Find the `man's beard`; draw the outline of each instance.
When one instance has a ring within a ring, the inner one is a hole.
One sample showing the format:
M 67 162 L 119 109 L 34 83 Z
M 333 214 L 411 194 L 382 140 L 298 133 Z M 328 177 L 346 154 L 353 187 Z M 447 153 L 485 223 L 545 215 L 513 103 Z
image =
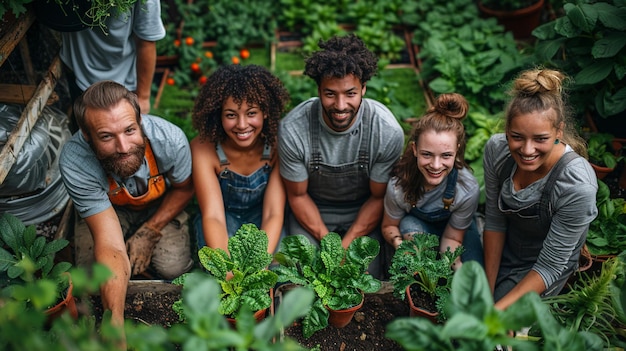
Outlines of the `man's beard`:
M 106 156 L 96 152 L 97 156 L 105 171 L 110 174 L 114 174 L 122 178 L 128 178 L 138 171 L 143 162 L 145 151 L 145 142 L 144 144 L 136 146 L 127 153 L 123 154 L 116 153 L 112 155 Z M 122 161 L 121 158 L 129 156 L 131 157 Z

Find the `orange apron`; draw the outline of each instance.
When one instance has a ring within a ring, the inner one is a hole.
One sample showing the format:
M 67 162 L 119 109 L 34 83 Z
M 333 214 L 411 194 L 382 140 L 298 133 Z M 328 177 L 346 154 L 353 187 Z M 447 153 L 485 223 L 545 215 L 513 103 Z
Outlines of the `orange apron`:
M 149 140 L 146 139 L 145 157 L 148 163 L 150 174 L 150 178 L 148 179 L 147 190 L 144 194 L 136 197 L 132 196 L 123 185 L 120 186 L 115 179 L 108 175 L 109 189 L 108 195 L 112 204 L 127 207 L 136 210 L 140 210 L 145 208 L 164 194 L 167 189 L 164 177 L 159 172 L 156 160 L 152 151 Z

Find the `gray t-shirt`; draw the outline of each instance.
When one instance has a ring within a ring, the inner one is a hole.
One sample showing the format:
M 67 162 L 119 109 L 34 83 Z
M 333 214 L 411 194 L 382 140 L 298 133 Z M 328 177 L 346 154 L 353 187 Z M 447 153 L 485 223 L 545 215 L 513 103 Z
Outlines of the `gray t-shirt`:
M 78 87 L 83 90 L 87 89 L 90 85 L 102 80 L 113 80 L 123 85 L 131 91 L 137 90 L 136 53 L 136 45 L 134 36 L 147 41 L 156 41 L 164 38 L 166 33 L 161 18 L 161 9 L 160 2 L 156 0 L 139 0 L 130 12 L 116 16 L 110 16 L 106 21 L 106 33 L 99 27 L 90 28 L 75 32 L 61 32 L 62 44 L 60 55 L 61 59 L 75 74 Z
M 64 146 L 61 152 L 59 164 L 62 178 L 75 207 L 82 218 L 88 217 L 101 212 L 112 206 L 108 196 L 109 186 L 107 175 L 101 166 L 95 154 L 83 136 L 81 131 L 77 131 Z M 168 186 L 172 183 L 180 183 L 191 177 L 191 154 L 188 141 L 182 130 L 175 125 L 159 117 L 148 115 L 142 115 L 142 129 L 145 135 L 149 139 L 160 173 L 164 175 Z M 143 163 L 138 171 L 132 176 L 126 179 L 116 179 L 122 182 L 133 196 L 144 194 L 146 187 L 146 182 L 150 175 L 150 171 L 145 158 Z
M 358 152 L 362 137 L 361 129 L 364 118 L 368 120 L 373 119 L 369 149 L 369 161 L 370 179 L 375 182 L 382 183 L 387 183 L 390 177 L 390 171 L 394 164 L 400 157 L 404 142 L 404 135 L 401 127 L 395 117 L 387 107 L 376 101 L 369 99 L 363 99 L 361 104 L 369 104 L 370 116 L 363 116 L 363 107 L 359 108 L 355 122 L 348 130 L 341 132 L 336 132 L 326 125 L 322 117 L 321 107 L 318 119 L 322 127 L 320 131 L 320 152 L 325 164 L 340 165 L 356 162 L 358 156 Z M 284 117 L 280 124 L 278 142 L 278 149 L 280 157 L 280 174 L 286 179 L 293 182 L 300 182 L 309 179 L 308 166 L 311 159 L 311 151 L 309 117 L 312 104 L 320 104 L 319 98 L 315 97 L 303 102 L 297 106 Z
M 589 163 L 583 157 L 578 157 L 567 164 L 562 173 L 558 177 L 551 194 L 552 213 L 550 229 L 543 243 L 543 247 L 532 269 L 539 273 L 543 279 L 546 287 L 551 286 L 561 275 L 573 254 L 577 254 L 574 249 L 585 240 L 589 225 L 597 215 L 596 201 L 597 181 L 595 174 Z M 496 231 L 509 234 L 511 228 L 507 228 L 506 216 L 498 209 L 499 183 L 498 173 L 510 153 L 505 137 L 503 133 L 492 136 L 485 146 L 484 159 L 484 168 L 486 195 L 486 217 L 485 230 Z M 511 177 L 518 168 L 515 164 L 502 186 L 502 197 L 512 200 L 506 202 L 515 203 L 521 208 L 530 205 L 539 201 L 549 174 L 525 188 L 518 191 L 514 189 Z M 523 233 L 524 228 L 513 228 L 515 232 Z M 565 152 L 574 152 L 568 145 Z
M 450 207 L 451 215 L 448 222 L 452 227 L 460 230 L 469 228 L 472 222 L 475 213 L 478 207 L 480 192 L 479 184 L 469 169 L 463 168 L 458 171 L 457 181 L 455 191 L 454 201 Z M 385 213 L 391 218 L 399 220 L 409 213 L 412 207 L 404 198 L 404 192 L 397 183 L 398 179 L 396 176 L 390 179 L 385 195 L 384 202 Z M 443 204 L 442 200 L 447 184 L 447 177 L 442 182 L 433 189 L 425 193 L 420 200 L 416 203 L 416 207 L 428 212 L 438 210 L 443 208 Z

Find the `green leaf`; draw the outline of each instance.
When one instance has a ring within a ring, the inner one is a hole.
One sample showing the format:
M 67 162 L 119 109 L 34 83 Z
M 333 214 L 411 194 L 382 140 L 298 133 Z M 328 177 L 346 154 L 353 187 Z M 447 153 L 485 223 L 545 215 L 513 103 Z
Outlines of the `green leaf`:
M 0 236 L 2 239 L 2 241 L 12 249 L 14 253 L 20 252 L 20 248 L 22 245 L 22 235 L 25 229 L 24 225 L 18 218 L 11 214 L 5 212 L 0 219 Z
M 57 239 L 51 241 L 46 244 L 41 254 L 42 255 L 55 254 L 64 248 L 69 244 L 69 241 L 65 239 Z
M 606 60 L 598 60 L 592 65 L 585 67 L 579 72 L 575 75 L 574 79 L 576 84 L 580 85 L 589 84 L 594 84 L 600 82 L 608 77 L 614 67 L 611 61 L 604 59 Z
M 601 39 L 595 42 L 591 50 L 592 56 L 595 58 L 608 58 L 613 57 L 619 53 L 623 49 L 626 44 L 626 35 L 623 33 L 609 33 L 608 35 Z

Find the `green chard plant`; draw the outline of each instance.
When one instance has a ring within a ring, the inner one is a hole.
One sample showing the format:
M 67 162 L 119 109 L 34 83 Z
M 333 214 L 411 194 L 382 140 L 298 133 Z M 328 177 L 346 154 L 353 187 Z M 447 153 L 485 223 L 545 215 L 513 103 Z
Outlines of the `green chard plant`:
M 272 255 L 268 253 L 268 239 L 265 231 L 259 229 L 253 224 L 244 224 L 237 231 L 235 235 L 228 240 L 228 253 L 218 248 L 203 247 L 198 253 L 201 265 L 205 268 L 208 273 L 218 281 L 221 287 L 219 313 L 225 316 L 236 317 L 245 305 L 251 311 L 259 311 L 270 307 L 272 301 L 270 293 L 277 281 L 277 274 L 267 268 L 272 261 Z M 179 300 L 175 304 L 175 309 L 183 320 L 189 312 L 183 308 L 183 301 Z M 183 286 L 187 284 L 187 273 L 176 279 L 172 282 Z
M 443 253 L 439 253 L 439 236 L 427 233 L 425 234 L 415 234 L 411 240 L 404 240 L 397 249 L 392 259 L 389 271 L 390 277 L 389 281 L 393 284 L 394 295 L 403 300 L 406 295 L 406 288 L 412 284 L 416 284 L 422 292 L 426 293 L 434 301 L 437 311 L 431 312 L 439 312 L 438 320 L 446 320 L 446 312 L 443 308 L 450 294 L 454 272 L 451 267 L 452 263 L 462 254 L 464 247 L 460 246 L 454 251 L 447 250 Z
M 475 261 L 464 263 L 456 273 L 452 285 L 451 295 L 445 308 L 449 317 L 443 324 L 434 324 L 426 318 L 397 318 L 387 326 L 386 337 L 396 341 L 407 351 L 429 350 L 450 351 L 465 351 L 494 350 L 497 346 L 510 347 L 514 350 L 579 351 L 603 351 L 602 340 L 597 335 L 583 331 L 572 331 L 560 325 L 551 314 L 548 307 L 535 292 L 523 296 L 504 311 L 496 309 L 483 267 Z M 531 340 L 512 337 L 509 331 L 518 331 L 536 323 L 542 337 Z
M 324 237 L 318 246 L 314 245 L 304 235 L 294 235 L 283 238 L 280 245 L 280 251 L 274 256 L 279 265 L 272 268 L 278 275 L 278 282 L 290 282 L 297 285 L 309 287 L 315 291 L 316 295 L 312 308 L 303 320 L 303 335 L 307 338 L 317 331 L 327 327 L 329 313 L 326 307 L 335 310 L 344 309 L 358 305 L 363 300 L 363 293 L 370 293 L 378 291 L 382 283 L 366 272 L 368 266 L 378 254 L 380 249 L 379 243 L 374 239 L 364 236 L 354 239 L 347 249 L 343 248 L 339 234 L 331 232 Z
M 606 183 L 598 179 L 598 191 L 596 195 L 596 205 L 598 209 L 598 215 L 590 224 L 586 240 L 589 251 L 593 255 L 599 255 L 616 254 L 626 249 L 626 201 L 622 198 L 610 198 L 610 190 Z

